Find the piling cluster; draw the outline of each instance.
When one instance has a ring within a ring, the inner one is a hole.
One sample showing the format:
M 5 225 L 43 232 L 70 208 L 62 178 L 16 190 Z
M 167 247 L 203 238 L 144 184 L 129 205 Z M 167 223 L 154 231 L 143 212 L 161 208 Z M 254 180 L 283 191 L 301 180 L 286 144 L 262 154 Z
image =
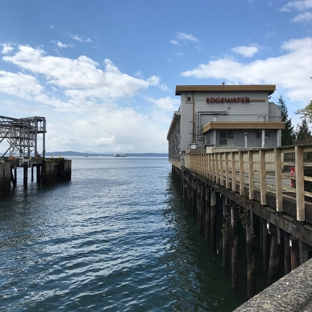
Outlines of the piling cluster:
M 239 271 L 241 267 L 238 249 L 239 245 L 245 246 L 246 262 L 247 300 L 257 293 L 257 272 L 261 266 L 262 271 L 267 277 L 267 286 L 272 284 L 282 276 L 287 274 L 312 257 L 311 238 L 311 229 L 278 212 L 268 205 L 264 206 L 256 200 L 251 201 L 248 197 L 232 191 L 186 168 L 172 167 L 174 174 L 179 176 L 181 183 L 181 191 L 189 209 L 196 217 L 199 225 L 199 229 L 203 232 L 212 252 L 222 252 L 222 261 L 224 268 L 231 270 L 232 289 L 239 289 Z M 238 231 L 244 229 L 245 239 L 238 235 Z M 257 199 L 257 191 L 254 195 Z M 295 233 L 299 235 L 291 235 Z
M 10 194 L 11 189 L 14 189 L 17 185 L 17 171 L 19 167 L 23 172 L 22 179 L 23 177 L 23 185 L 26 189 L 29 181 L 33 182 L 36 176 L 36 181 L 38 184 L 45 185 L 60 181 L 67 181 L 71 180 L 71 160 L 66 159 L 62 158 L 46 158 L 38 157 L 26 159 L 23 159 L 11 157 L 9 158 L 3 158 L 0 162 L 0 196 L 2 197 Z M 31 176 L 29 180 L 29 171 Z

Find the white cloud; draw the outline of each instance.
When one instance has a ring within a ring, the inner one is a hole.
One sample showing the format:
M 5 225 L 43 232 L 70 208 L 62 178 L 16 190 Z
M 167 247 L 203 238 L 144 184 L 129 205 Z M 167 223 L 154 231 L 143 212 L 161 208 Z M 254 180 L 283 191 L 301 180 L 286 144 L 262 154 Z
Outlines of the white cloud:
M 281 49 L 285 52 L 283 55 L 262 60 L 257 60 L 246 64 L 235 61 L 228 57 L 212 61 L 206 64 L 201 64 L 195 69 L 182 72 L 181 75 L 185 77 L 193 77 L 201 79 L 207 78 L 226 79 L 229 83 L 254 84 L 276 84 L 280 90 L 284 90 L 287 96 L 293 101 L 301 101 L 302 106 L 307 104 L 311 100 L 312 96 L 311 80 L 310 78 L 312 71 L 312 38 L 297 39 L 290 40 L 282 44 Z
M 84 36 L 80 36 L 82 35 L 68 33 L 69 37 L 74 40 L 82 43 L 87 42 L 85 43 L 90 43 L 93 41 L 90 38 L 84 39 Z
M 258 48 L 254 45 L 249 45 L 251 46 L 240 46 L 232 48 L 232 51 L 245 57 L 251 57 L 256 53 L 258 52 Z
M 13 50 L 14 48 L 9 44 L 5 43 L 2 45 L 3 47 L 1 51 L 2 54 L 7 54 Z
M 105 103 L 105 105 L 88 104 L 88 110 L 82 115 L 67 114 L 66 116 L 62 115 L 58 120 L 48 124 L 47 142 L 46 146 L 49 151 L 58 150 L 66 150 L 93 151 L 102 153 L 107 152 L 165 152 L 167 149 L 167 143 L 165 139 L 167 130 L 159 126 L 159 120 L 153 115 L 153 119 L 149 118 L 145 115 L 136 112 L 131 108 L 123 108 L 117 107 L 109 103 Z
M 191 34 L 188 34 L 179 32 L 176 37 L 178 38 L 176 39 L 182 40 L 186 40 L 194 42 L 199 42 L 199 40 Z
M 300 14 L 296 16 L 293 20 L 295 22 L 304 22 L 311 21 L 312 19 L 312 13 L 310 12 L 307 12 Z
M 169 90 L 166 84 L 161 84 L 159 85 L 160 89 L 162 89 L 164 91 L 168 91 Z
M 13 73 L 2 71 L 0 71 L 0 91 L 12 95 L 16 95 L 22 98 L 28 99 L 32 99 L 41 93 L 42 88 L 35 77 L 31 76 L 21 73 Z
M 134 98 L 140 92 L 151 86 L 157 86 L 165 90 L 166 85 L 160 83 L 160 77 L 152 76 L 146 79 L 140 79 L 121 72 L 110 59 L 105 60 L 102 66 L 84 55 L 74 59 L 49 55 L 43 49 L 20 45 L 15 53 L 3 56 L 2 60 L 18 66 L 19 73 L 0 71 L 0 84 L 1 104 L 5 101 L 15 101 L 15 106 L 20 108 L 13 117 L 23 117 L 31 115 L 46 116 L 47 123 L 46 147 L 48 151 L 65 150 L 104 152 L 167 152 L 166 135 L 173 112 L 169 108 L 174 106 L 169 99 L 147 100 L 142 96 Z M 144 106 L 145 114 L 137 112 L 131 106 Z
M 84 42 L 83 38 L 81 36 L 77 35 L 71 35 L 71 38 L 76 41 L 83 42 Z
M 312 8 L 312 0 L 302 0 L 300 1 L 290 1 L 283 6 L 280 10 L 283 12 L 299 11 L 303 11 Z
M 156 76 L 153 76 L 149 78 L 148 77 L 147 81 L 149 84 L 154 86 L 159 85 L 160 79 L 160 78 Z
M 27 46 L 19 46 L 18 52 L 10 56 L 4 56 L 3 59 L 35 74 L 39 74 L 43 75 L 48 85 L 52 85 L 61 88 L 65 88 L 65 94 L 72 98 L 79 98 L 92 97 L 106 99 L 107 97 L 114 98 L 133 96 L 141 89 L 145 89 L 151 85 L 158 85 L 161 79 L 155 76 L 151 77 L 146 80 L 140 79 L 121 73 L 115 65 L 108 59 L 104 62 L 105 66 L 104 70 L 98 68 L 98 63 L 85 56 L 81 56 L 76 59 L 71 59 L 63 57 L 50 56 L 45 54 L 45 51 Z
M 291 1 L 285 4 L 280 10 L 282 12 L 302 12 L 296 16 L 293 20 L 293 22 L 308 22 L 312 20 L 312 13 L 308 10 L 312 9 L 312 0 L 302 0 L 298 1 Z
M 170 43 L 175 44 L 173 45 L 178 45 L 178 42 L 175 40 L 170 40 Z
M 162 109 L 160 110 L 165 110 L 169 111 L 173 113 L 174 111 L 178 109 L 180 102 L 181 101 L 177 99 L 173 99 L 169 97 L 164 97 L 166 98 L 155 99 L 151 98 L 147 98 L 148 101 L 151 102 L 157 106 L 155 107 Z
M 66 44 L 60 42 L 60 41 L 56 41 L 58 42 L 56 43 L 59 48 L 65 48 L 72 47 L 72 45 L 70 44 Z

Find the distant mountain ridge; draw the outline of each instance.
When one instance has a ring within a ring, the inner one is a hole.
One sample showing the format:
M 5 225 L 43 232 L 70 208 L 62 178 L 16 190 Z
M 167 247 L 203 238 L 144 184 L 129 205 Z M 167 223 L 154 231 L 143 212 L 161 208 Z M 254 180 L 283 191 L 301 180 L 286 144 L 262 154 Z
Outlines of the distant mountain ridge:
M 57 151 L 53 152 L 46 152 L 46 156 L 93 156 L 99 156 L 108 157 L 112 156 L 117 153 L 92 153 L 90 152 L 86 153 L 70 151 Z M 124 153 L 128 156 L 126 157 L 168 157 L 168 153 Z

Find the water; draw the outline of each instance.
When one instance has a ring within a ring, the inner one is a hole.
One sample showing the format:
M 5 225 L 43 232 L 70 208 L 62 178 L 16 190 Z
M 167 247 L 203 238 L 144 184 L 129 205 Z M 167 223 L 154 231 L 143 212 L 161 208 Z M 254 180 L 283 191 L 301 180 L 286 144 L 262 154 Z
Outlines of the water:
M 171 174 L 171 166 L 166 158 L 136 158 L 92 157 L 84 158 L 72 157 L 72 180 L 68 183 L 63 183 L 43 188 L 31 182 L 26 192 L 22 186 L 22 178 L 18 176 L 18 185 L 13 195 L 0 202 L 0 311 L 87 311 L 171 311 L 231 311 L 246 300 L 246 292 L 236 293 L 231 291 L 230 274 L 222 268 L 221 261 L 216 255 L 211 254 L 202 234 L 198 230 L 195 219 L 186 208 L 179 189 Z

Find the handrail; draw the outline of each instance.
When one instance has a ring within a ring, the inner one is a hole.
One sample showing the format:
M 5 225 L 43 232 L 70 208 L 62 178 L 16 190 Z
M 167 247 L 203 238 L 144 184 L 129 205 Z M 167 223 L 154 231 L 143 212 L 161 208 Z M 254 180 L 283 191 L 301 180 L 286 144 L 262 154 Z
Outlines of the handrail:
M 219 151 L 208 153 L 190 153 L 184 155 L 184 167 L 220 185 L 246 196 L 252 201 L 254 198 L 254 191 L 256 190 L 260 192 L 261 205 L 266 205 L 266 195 L 268 191 L 276 194 L 276 211 L 280 212 L 283 211 L 283 197 L 290 193 L 296 198 L 296 215 L 297 221 L 305 221 L 305 197 L 312 199 L 312 193 L 304 190 L 304 181 L 312 182 L 312 177 L 304 175 L 304 168 L 312 167 L 312 162 L 304 162 L 304 158 L 307 154 L 312 152 L 312 145 L 304 145 L 284 148 L 283 147 L 268 149 L 249 149 L 233 151 Z M 284 162 L 284 153 L 294 153 L 295 162 Z M 296 168 L 293 175 L 284 171 L 285 166 L 290 166 Z M 248 194 L 244 194 L 244 188 L 247 184 L 249 190 Z

